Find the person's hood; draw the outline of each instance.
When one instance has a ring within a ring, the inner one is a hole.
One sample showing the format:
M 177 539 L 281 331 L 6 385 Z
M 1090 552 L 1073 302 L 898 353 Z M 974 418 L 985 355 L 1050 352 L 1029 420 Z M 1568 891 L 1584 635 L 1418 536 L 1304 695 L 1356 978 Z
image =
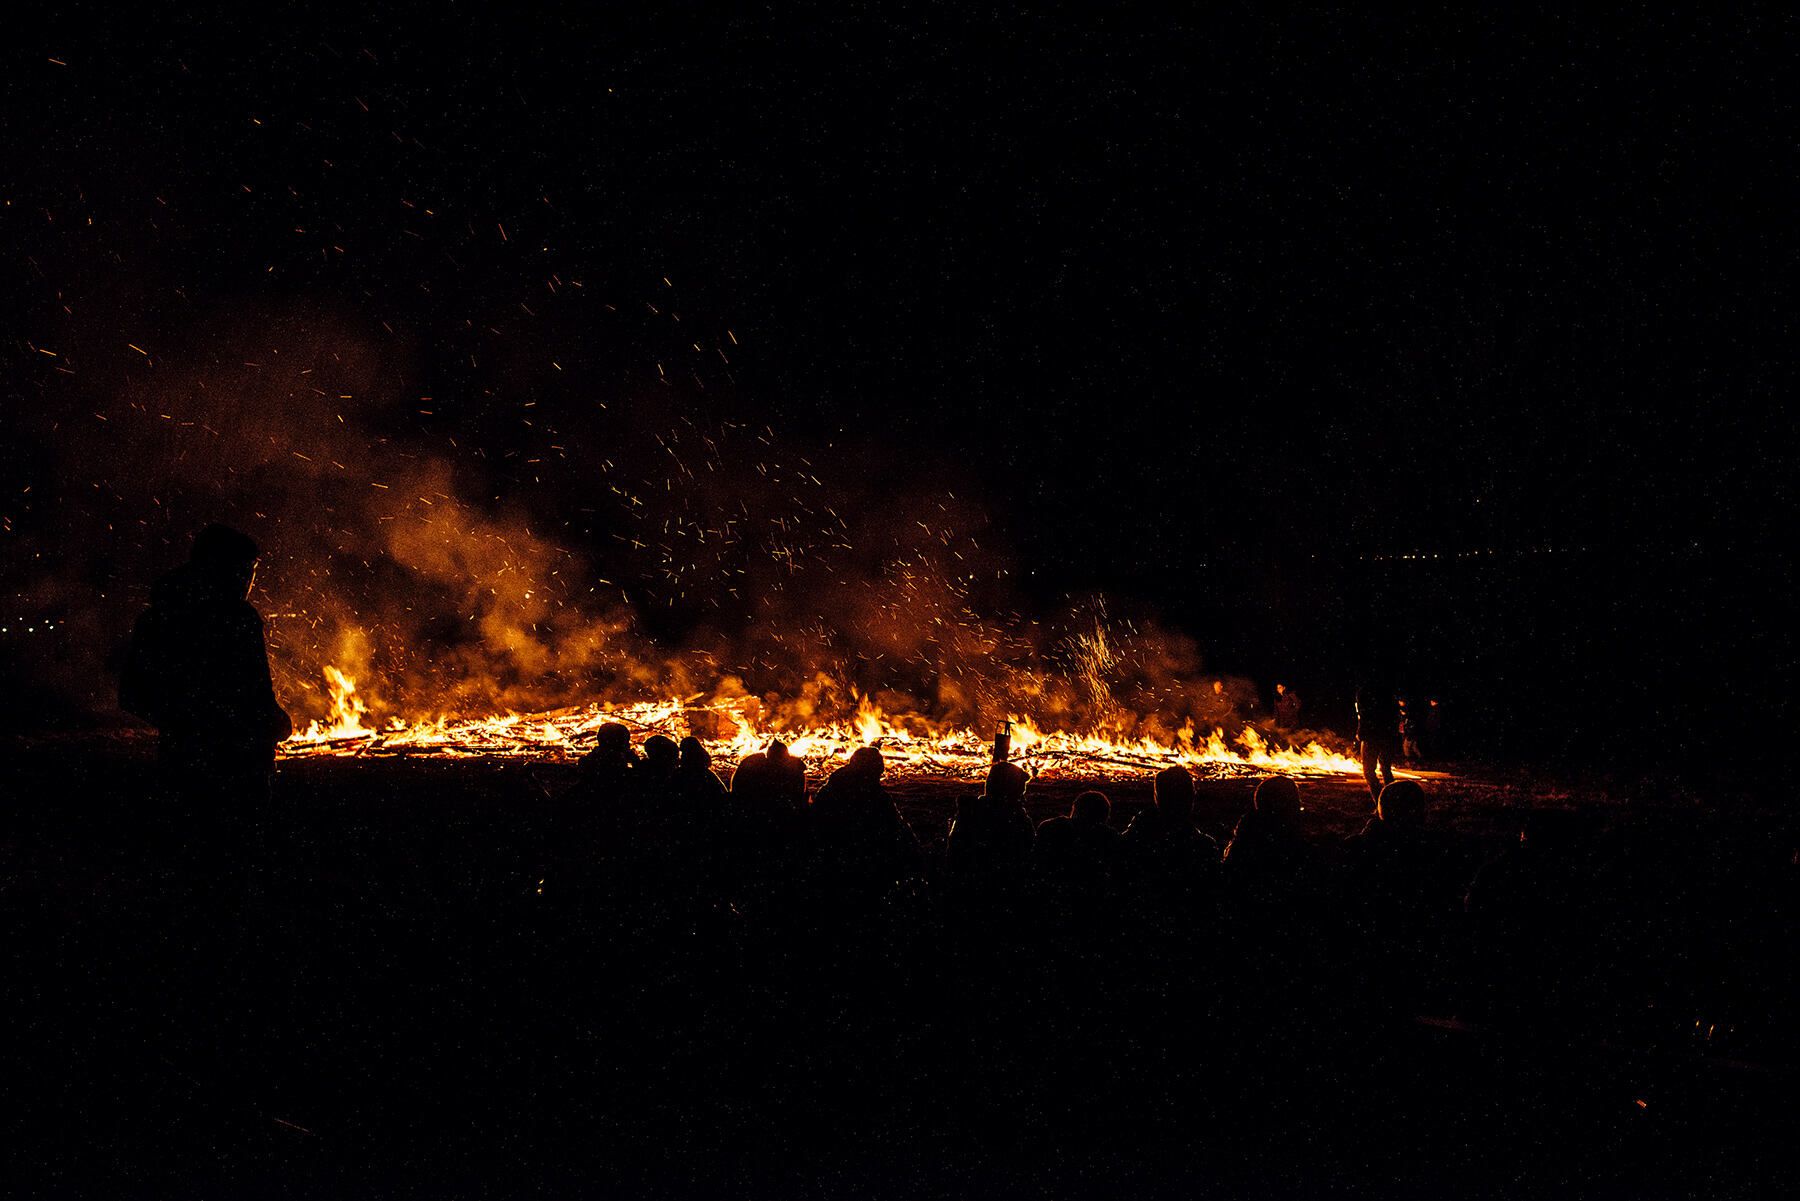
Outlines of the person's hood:
M 207 571 L 190 562 L 181 565 L 164 574 L 152 587 L 152 605 L 163 608 L 186 608 L 227 603 L 243 599 L 234 594 L 232 581 L 216 573 Z

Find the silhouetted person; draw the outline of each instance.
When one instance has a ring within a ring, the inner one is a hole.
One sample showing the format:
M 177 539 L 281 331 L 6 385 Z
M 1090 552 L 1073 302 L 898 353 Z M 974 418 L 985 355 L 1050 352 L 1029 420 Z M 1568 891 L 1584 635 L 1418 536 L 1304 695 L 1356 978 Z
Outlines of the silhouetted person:
M 961 797 L 948 834 L 945 856 L 946 879 L 954 886 L 1006 888 L 1023 879 L 1032 850 L 1034 830 L 1022 804 L 1031 777 L 1014 763 L 998 763 L 990 767 L 982 795 Z
M 1400 727 L 1400 750 L 1398 758 L 1407 763 L 1417 763 L 1421 756 L 1419 737 L 1422 727 L 1416 702 L 1410 702 L 1405 696 L 1397 697 Z
M 136 622 L 120 687 L 120 707 L 149 721 L 158 728 L 160 759 L 166 782 L 186 803 L 212 820 L 242 820 L 246 809 L 265 800 L 277 745 L 293 731 L 290 719 L 274 697 L 261 617 L 248 600 L 260 551 L 250 537 L 222 525 L 210 525 L 196 535 L 189 562 L 163 576 L 153 588 L 151 604 Z
M 896 881 L 917 873 L 919 852 L 915 836 L 897 811 L 881 780 L 886 766 L 878 749 L 867 745 L 854 751 L 844 766 L 834 771 L 817 793 L 809 812 L 809 822 L 824 878 L 856 890 L 884 891 Z
M 241 966 L 263 863 L 275 749 L 293 727 L 273 694 L 262 619 L 248 600 L 259 552 L 250 537 L 222 525 L 210 525 L 196 535 L 189 562 L 165 575 L 153 588 L 151 604 L 136 622 L 120 687 L 120 707 L 150 721 L 159 730 L 159 758 L 163 787 L 172 806 L 166 814 L 167 855 L 177 868 L 168 881 L 165 971 L 192 980 L 223 972 L 202 988 L 222 987 Z
M 734 805 L 743 803 L 748 797 L 757 796 L 768 789 L 767 753 L 763 751 L 756 751 L 742 757 L 733 770 L 727 786 L 728 792 L 733 798 Z
M 1140 1044 L 1152 1058 L 1182 1059 L 1193 1053 L 1194 1009 L 1211 1003 L 1212 989 L 1201 986 L 1212 974 L 1207 966 L 1217 954 L 1216 922 L 1220 872 L 1218 842 L 1195 826 L 1195 785 L 1187 769 L 1172 766 L 1153 778 L 1153 804 L 1137 814 L 1122 836 L 1123 921 L 1119 930 L 1128 990 L 1125 1001 L 1143 1038 Z
M 790 753 L 787 745 L 776 739 L 767 750 L 746 755 L 735 768 L 726 801 L 727 840 L 723 858 L 729 888 L 741 902 L 766 901 L 797 883 L 794 871 L 801 857 L 803 828 L 806 817 L 804 761 Z
M 1407 846 L 1422 835 L 1427 804 L 1424 790 L 1417 781 L 1405 780 L 1384 786 L 1377 800 L 1377 811 L 1359 834 L 1350 836 L 1346 843 L 1366 849 Z
M 1193 778 L 1185 768 L 1172 767 L 1159 772 L 1153 782 L 1153 806 L 1139 813 L 1124 833 L 1123 842 L 1140 882 L 1154 891 L 1210 889 L 1215 885 L 1220 853 L 1216 841 L 1198 830 L 1193 821 L 1195 794 Z
M 1439 698 L 1429 697 L 1425 699 L 1421 722 L 1420 746 L 1423 762 L 1430 762 L 1442 757 L 1445 752 L 1443 733 L 1443 704 Z
M 1050 953 L 1094 957 L 1112 934 L 1118 908 L 1116 891 L 1122 846 L 1120 834 L 1108 825 L 1111 805 L 1104 793 L 1089 790 L 1076 796 L 1067 815 L 1050 818 L 1038 825 L 1031 849 L 1031 874 L 1039 904 L 1047 910 L 1043 933 L 1053 939 Z M 1065 981 L 1061 987 L 1083 987 L 1078 983 Z
M 687 736 L 679 743 L 677 767 L 671 777 L 672 799 L 678 812 L 688 819 L 715 823 L 723 819 L 727 791 L 723 782 L 711 767 L 711 755 L 697 737 Z
M 579 762 L 580 789 L 596 798 L 617 802 L 627 795 L 635 782 L 640 760 L 631 747 L 629 728 L 620 723 L 607 722 L 596 730 L 594 747 Z
M 1021 923 L 1026 955 L 1010 997 L 1004 989 L 995 994 L 1002 1004 L 1027 997 L 1023 1024 L 1042 1060 L 1035 1068 L 1046 1091 L 1067 1090 L 1090 1096 L 1095 1073 L 1109 1078 L 1117 1074 L 1114 1015 L 1121 1007 L 1116 991 L 1128 973 L 1118 960 L 1116 873 L 1121 852 L 1120 834 L 1108 825 L 1112 804 L 1102 791 L 1084 791 L 1075 797 L 1067 815 L 1051 817 L 1037 826 L 1030 857 L 1033 908 Z
M 546 878 L 539 885 L 555 900 L 586 906 L 601 906 L 609 894 L 627 887 L 619 869 L 633 858 L 630 840 L 637 829 L 637 774 L 642 765 L 632 747 L 632 731 L 618 722 L 606 722 L 594 732 L 594 747 L 580 758 L 574 783 L 551 801 L 551 811 L 538 835 L 538 854 Z
M 1450 879 L 1441 850 L 1425 829 L 1426 795 L 1417 781 L 1402 780 L 1384 787 L 1378 799 L 1377 812 L 1360 833 L 1346 839 L 1347 871 L 1345 905 L 1361 936 L 1375 989 L 1407 1004 L 1417 1004 L 1423 992 L 1441 973 L 1448 950 L 1448 935 L 1461 900 L 1459 883 Z
M 1329 916 L 1325 897 L 1326 875 L 1319 854 L 1302 834 L 1302 801 L 1295 781 L 1276 775 L 1258 783 L 1251 809 L 1243 815 L 1223 855 L 1224 926 L 1238 945 L 1240 990 L 1247 1004 L 1266 1007 L 1273 1004 L 1287 1010 L 1303 1002 L 1301 990 L 1315 990 L 1324 983 L 1307 977 L 1317 971 L 1324 926 Z
M 601 861 L 618 861 L 629 856 L 626 842 L 637 827 L 637 789 L 640 761 L 631 745 L 629 728 L 618 722 L 607 722 L 596 730 L 594 747 L 579 761 L 577 782 L 556 801 L 554 817 L 543 830 L 544 861 L 556 880 L 551 883 L 557 892 L 571 897 L 610 885 L 605 877 L 616 877 L 617 873 L 599 868 Z
M 648 786 L 659 788 L 667 786 L 672 779 L 680 761 L 680 751 L 677 743 L 666 735 L 651 735 L 643 744 L 640 779 Z
M 634 772 L 632 799 L 635 819 L 643 835 L 661 837 L 666 833 L 674 779 L 679 763 L 679 751 L 677 743 L 667 736 L 658 734 L 646 738 L 642 747 L 642 756 Z
M 618 836 L 632 861 L 629 866 L 652 890 L 666 882 L 680 853 L 674 845 L 676 835 L 671 818 L 670 795 L 679 758 L 677 743 L 660 733 L 645 739 L 638 759 L 631 770 L 629 786 L 615 806 L 622 828 Z M 640 886 L 640 899 L 655 899 Z
M 827 777 L 806 811 L 805 836 L 812 858 L 806 864 L 815 934 L 830 930 L 835 938 L 858 940 L 868 933 L 863 927 L 901 883 L 920 876 L 918 841 L 881 781 L 886 765 L 876 747 L 857 747 L 848 761 Z
M 805 762 L 792 754 L 785 743 L 775 739 L 766 751 L 754 753 L 742 759 L 734 772 L 731 784 L 732 807 L 738 816 L 754 823 L 785 820 L 801 814 L 805 807 Z
M 1379 798 L 1382 788 L 1394 782 L 1393 765 L 1400 753 L 1402 740 L 1400 705 L 1392 688 L 1381 686 L 1358 689 L 1356 701 L 1357 717 L 1357 739 L 1359 744 L 1363 773 L 1372 798 Z
M 1107 824 L 1112 805 L 1104 793 L 1088 790 L 1076 796 L 1068 815 L 1048 819 L 1038 825 L 1032 848 L 1032 870 L 1041 884 L 1054 893 L 1073 893 L 1084 897 L 1097 895 L 1111 885 L 1121 845 L 1120 835 Z
M 807 805 L 806 784 L 806 763 L 803 758 L 794 754 L 784 742 L 775 739 L 766 753 L 768 777 L 775 802 L 785 810 L 802 813 Z
M 763 846 L 789 842 L 795 837 L 798 823 L 805 817 L 805 762 L 792 755 L 784 743 L 776 739 L 766 751 L 752 753 L 740 760 L 733 774 L 727 801 L 728 820 L 734 831 L 734 841 L 744 844 L 747 852 Z
M 685 870 L 697 887 L 715 898 L 720 890 L 720 858 L 725 848 L 726 790 L 718 776 L 710 769 L 711 755 L 697 738 L 688 735 L 679 744 L 677 764 L 666 785 L 663 820 L 675 855 L 686 862 Z
M 722 845 L 723 786 L 710 770 L 710 758 L 696 738 L 679 745 L 669 736 L 654 734 L 643 740 L 641 758 L 631 770 L 630 788 L 617 806 L 622 827 L 612 834 L 613 846 L 602 849 L 617 856 L 609 868 L 618 888 L 630 894 L 619 898 L 620 908 L 655 940 L 676 924 L 679 930 L 690 931 L 715 907 L 719 894 L 715 855 Z
M 1251 808 L 1240 820 L 1223 857 L 1226 878 L 1250 887 L 1281 886 L 1286 877 L 1310 861 L 1309 845 L 1301 834 L 1301 804 L 1298 786 L 1290 777 L 1272 776 L 1260 781 L 1255 791 Z
M 1284 730 L 1299 729 L 1302 710 L 1302 702 L 1296 691 L 1291 686 L 1276 684 L 1277 695 L 1275 703 L 1275 723 L 1278 728 Z

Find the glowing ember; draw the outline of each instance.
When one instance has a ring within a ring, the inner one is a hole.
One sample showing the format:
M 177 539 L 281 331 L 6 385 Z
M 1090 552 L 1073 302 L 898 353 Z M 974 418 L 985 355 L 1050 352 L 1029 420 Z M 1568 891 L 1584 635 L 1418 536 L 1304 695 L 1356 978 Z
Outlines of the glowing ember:
M 797 729 L 760 729 L 745 715 L 745 702 L 690 703 L 680 699 L 619 705 L 593 704 L 538 713 L 411 722 L 395 719 L 379 730 L 367 724 L 368 711 L 351 678 L 336 667 L 325 668 L 331 699 L 331 714 L 290 738 L 281 749 L 287 756 L 413 754 L 453 757 L 524 757 L 571 761 L 589 749 L 598 726 L 609 721 L 628 725 L 638 739 L 654 734 L 700 737 L 721 766 L 732 764 L 779 738 L 819 772 L 839 765 L 860 745 L 878 745 L 895 776 L 978 776 L 991 761 L 989 739 L 973 730 L 937 728 L 919 717 L 891 718 L 865 697 L 852 720 Z M 1357 760 L 1314 741 L 1299 748 L 1275 747 L 1249 725 L 1228 744 L 1222 729 L 1202 734 L 1187 724 L 1173 744 L 1147 739 L 1117 740 L 1100 733 L 1044 732 L 1022 717 L 1014 721 L 1011 758 L 1035 774 L 1107 778 L 1134 775 L 1178 764 L 1202 775 L 1223 776 L 1271 773 L 1320 776 L 1360 773 Z

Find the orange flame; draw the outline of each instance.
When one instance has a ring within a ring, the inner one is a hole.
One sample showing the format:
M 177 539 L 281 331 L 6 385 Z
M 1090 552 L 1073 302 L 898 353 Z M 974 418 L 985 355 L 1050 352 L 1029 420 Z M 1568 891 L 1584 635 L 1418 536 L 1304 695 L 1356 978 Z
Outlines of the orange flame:
M 562 760 L 576 759 L 591 745 L 593 733 L 605 722 L 622 722 L 638 735 L 699 736 L 716 759 L 732 764 L 779 738 L 817 769 L 829 770 L 861 745 L 877 746 L 896 775 L 970 778 L 987 769 L 992 749 L 986 737 L 966 728 L 936 728 L 919 718 L 893 719 L 865 695 L 851 720 L 788 730 L 758 728 L 740 699 L 694 703 L 678 698 L 618 705 L 599 703 L 535 713 L 408 722 L 397 718 L 380 730 L 368 724 L 369 711 L 352 678 L 334 666 L 324 668 L 331 699 L 330 714 L 290 738 L 282 748 L 287 756 L 417 754 L 451 757 L 529 757 Z M 1172 743 L 1037 728 L 1028 718 L 1014 720 L 1011 759 L 1036 775 L 1114 778 L 1175 766 L 1214 775 L 1270 773 L 1327 777 L 1360 772 L 1359 761 L 1314 741 L 1302 747 L 1275 747 L 1248 725 L 1229 744 L 1222 728 L 1202 734 L 1189 723 Z

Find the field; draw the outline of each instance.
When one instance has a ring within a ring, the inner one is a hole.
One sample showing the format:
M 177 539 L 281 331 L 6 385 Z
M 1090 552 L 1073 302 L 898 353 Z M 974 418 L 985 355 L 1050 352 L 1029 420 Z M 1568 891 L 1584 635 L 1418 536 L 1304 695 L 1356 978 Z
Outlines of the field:
M 1564 1031 L 1519 1038 L 1445 1012 L 1392 1015 L 1373 1038 L 1349 1008 L 1336 1026 L 1289 1034 L 1231 1011 L 1233 992 L 1204 948 L 1177 965 L 1098 953 L 1082 968 L 1133 977 L 1123 983 L 1056 974 L 1041 928 L 978 960 L 938 951 L 971 943 L 927 903 L 891 907 L 879 932 L 800 948 L 763 945 L 742 930 L 664 923 L 583 925 L 539 876 L 533 850 L 545 798 L 572 778 L 568 766 L 506 762 L 311 759 L 282 765 L 253 946 L 219 938 L 185 957 L 164 955 L 161 902 L 178 857 L 151 800 L 152 754 L 144 741 L 92 737 L 14 744 L 9 757 L 4 826 L 7 999 L 19 1015 L 6 1072 L 26 1104 L 4 1121 L 14 1177 L 33 1192 L 161 1195 L 646 1193 L 661 1195 L 1186 1195 L 1199 1188 L 1229 1194 L 1764 1195 L 1790 1168 L 1792 1066 L 1778 1057 L 1681 1040 L 1626 1044 Z M 1771 816 L 1676 798 L 1636 799 L 1463 771 L 1430 776 L 1434 830 L 1468 872 L 1513 840 L 1519 811 L 1532 805 L 1575 807 L 1606 827 L 1632 826 L 1665 845 L 1753 846 Z M 1308 831 L 1326 846 L 1361 827 L 1370 807 L 1360 779 L 1305 784 Z M 927 849 L 941 849 L 958 784 L 919 780 L 895 787 L 897 803 Z M 1227 831 L 1248 800 L 1250 780 L 1203 782 L 1200 821 Z M 1148 801 L 1147 780 L 1107 784 L 1119 827 Z M 1053 781 L 1032 796 L 1034 819 L 1065 811 L 1080 782 Z

